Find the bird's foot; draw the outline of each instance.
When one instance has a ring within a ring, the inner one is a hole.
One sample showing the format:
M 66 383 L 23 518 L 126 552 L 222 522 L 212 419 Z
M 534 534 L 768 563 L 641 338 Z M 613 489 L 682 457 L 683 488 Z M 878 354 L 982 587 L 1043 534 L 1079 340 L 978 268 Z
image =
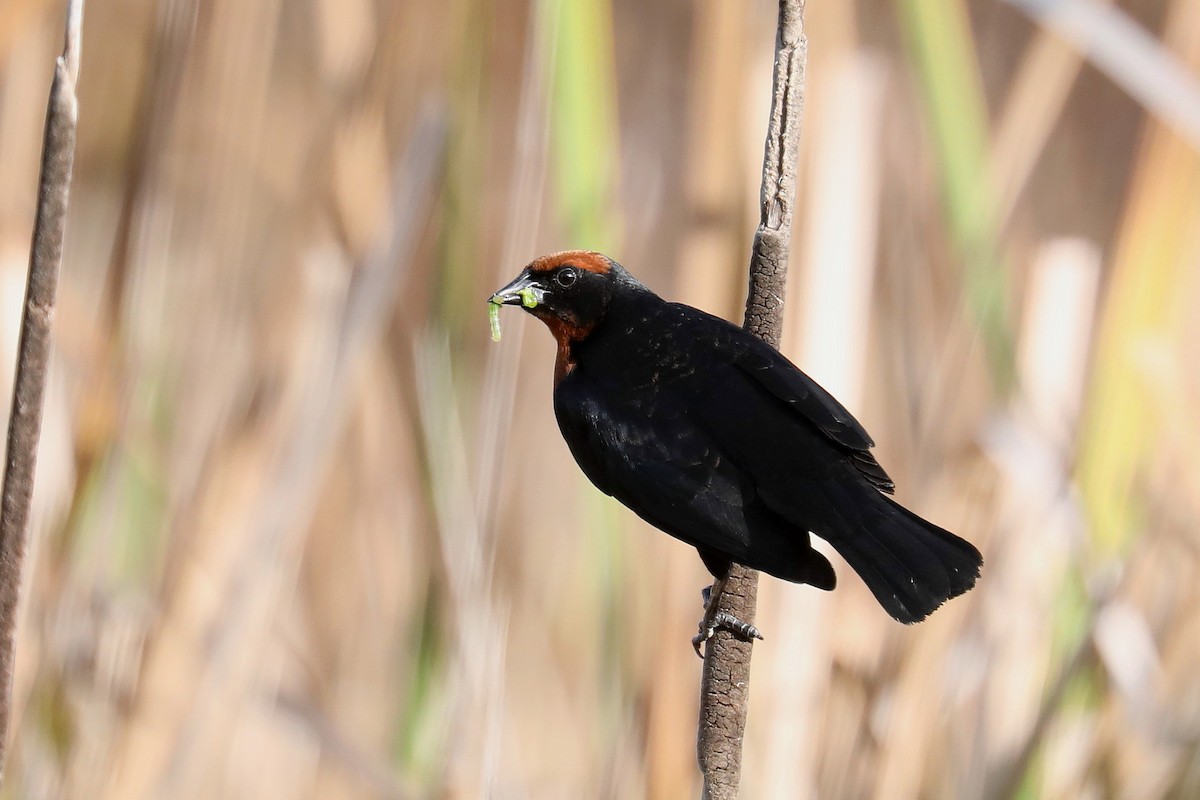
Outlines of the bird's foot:
M 763 640 L 761 632 L 753 625 L 742 621 L 728 612 L 716 612 L 711 619 L 705 618 L 700 622 L 698 634 L 692 638 L 692 644 L 697 656 L 703 658 L 700 645 L 711 639 L 718 629 L 726 629 L 744 641 L 748 642 L 754 639 Z
M 763 640 L 762 634 L 754 625 L 744 622 L 733 615 L 723 611 L 717 611 L 713 595 L 713 586 L 708 586 L 701 591 L 705 607 L 705 612 L 698 626 L 698 633 L 692 640 L 692 644 L 697 656 L 702 658 L 701 645 L 711 639 L 718 629 L 725 629 L 747 642 L 757 639 Z

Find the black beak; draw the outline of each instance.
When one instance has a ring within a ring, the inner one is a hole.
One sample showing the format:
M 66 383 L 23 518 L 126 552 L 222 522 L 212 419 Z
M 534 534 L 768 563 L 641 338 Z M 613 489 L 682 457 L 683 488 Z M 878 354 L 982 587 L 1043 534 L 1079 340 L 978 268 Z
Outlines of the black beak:
M 522 305 L 527 308 L 534 308 L 544 300 L 545 291 L 528 272 L 524 272 L 513 281 L 495 293 L 489 298 L 489 302 L 496 305 Z

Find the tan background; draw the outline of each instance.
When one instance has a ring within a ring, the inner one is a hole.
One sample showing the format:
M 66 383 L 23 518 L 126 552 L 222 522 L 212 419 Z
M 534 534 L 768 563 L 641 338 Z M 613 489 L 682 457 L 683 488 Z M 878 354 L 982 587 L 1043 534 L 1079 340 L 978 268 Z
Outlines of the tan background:
M 605 249 L 661 293 L 739 319 L 767 105 L 775 6 L 767 0 L 161 0 L 115 0 L 86 9 L 78 150 L 16 685 L 17 723 L 3 793 L 8 798 L 673 798 L 695 796 L 694 732 L 699 664 L 689 647 L 706 577 L 695 552 L 648 528 L 586 484 L 559 438 L 550 410 L 551 339 L 508 309 L 501 344 L 489 343 L 483 299 L 538 253 L 572 246 Z M 906 504 L 977 543 L 987 559 L 980 587 L 913 629 L 892 623 L 841 561 L 835 594 L 763 581 L 743 785 L 746 798 L 1200 797 L 1200 513 L 1199 136 L 1146 106 L 1010 5 L 989 0 L 812 0 L 807 13 L 811 52 L 786 350 L 863 419 Z M 47 0 L 0 0 L 0 360 L 9 374 L 32 217 L 41 124 L 63 10 Z M 1191 0 L 1134 0 L 1118 6 L 1151 35 L 1149 50 L 1116 47 L 1114 69 L 1139 69 L 1165 53 L 1194 85 L 1200 78 L 1200 5 Z M 1189 87 L 1155 80 L 1173 115 L 1196 109 Z

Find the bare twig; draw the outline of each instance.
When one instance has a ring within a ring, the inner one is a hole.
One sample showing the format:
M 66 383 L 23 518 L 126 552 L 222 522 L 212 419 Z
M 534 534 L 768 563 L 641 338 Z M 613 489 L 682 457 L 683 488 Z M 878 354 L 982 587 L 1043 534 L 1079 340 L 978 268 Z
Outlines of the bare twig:
M 803 91 L 807 44 L 803 30 L 804 0 L 780 0 L 771 112 L 765 146 L 761 195 L 761 219 L 754 238 L 744 328 L 777 348 L 781 336 L 784 293 L 795 192 L 798 149 L 803 105 Z M 704 799 L 719 800 L 737 797 L 740 775 L 742 742 L 747 716 L 751 645 L 722 630 L 707 642 L 702 681 L 698 738 L 698 759 L 704 778 Z M 735 564 L 717 600 L 719 609 L 747 622 L 753 622 L 756 604 L 757 573 Z
M 38 198 L 7 441 L 7 455 L 0 508 L 0 704 L 0 771 L 3 767 L 12 707 L 11 699 L 17 615 L 24 558 L 29 536 L 29 517 L 46 382 L 50 357 L 51 329 L 61 259 L 74 154 L 78 110 L 76 92 L 81 46 L 82 0 L 69 0 L 63 54 L 57 59 L 46 118 Z

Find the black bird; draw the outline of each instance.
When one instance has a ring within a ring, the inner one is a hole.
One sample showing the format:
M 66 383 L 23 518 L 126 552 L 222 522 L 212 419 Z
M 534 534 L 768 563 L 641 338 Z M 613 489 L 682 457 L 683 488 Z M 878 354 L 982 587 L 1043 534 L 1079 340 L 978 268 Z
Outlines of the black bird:
M 810 532 L 826 540 L 855 569 L 887 612 L 903 624 L 920 621 L 947 600 L 973 588 L 983 560 L 973 545 L 911 512 L 891 498 L 894 484 L 869 450 L 875 444 L 861 425 L 838 401 L 772 347 L 733 324 L 686 305 L 662 300 L 611 259 L 597 252 L 567 251 L 536 259 L 489 301 L 497 305 L 518 304 L 546 324 L 557 342 L 553 402 L 560 430 L 580 468 L 600 490 L 614 497 L 652 525 L 693 546 L 720 587 L 732 561 L 789 581 L 831 590 L 837 581 L 830 561 L 811 547 Z M 758 635 L 752 628 L 724 619 L 743 634 Z

